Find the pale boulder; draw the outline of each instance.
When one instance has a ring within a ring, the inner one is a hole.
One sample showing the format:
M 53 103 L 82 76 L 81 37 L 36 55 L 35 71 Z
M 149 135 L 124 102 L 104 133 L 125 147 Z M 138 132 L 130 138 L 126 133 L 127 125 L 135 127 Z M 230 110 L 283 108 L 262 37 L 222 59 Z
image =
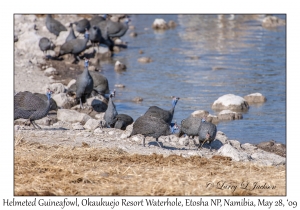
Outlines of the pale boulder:
M 212 109 L 217 110 L 225 110 L 242 111 L 246 111 L 249 109 L 249 105 L 247 101 L 243 98 L 239 96 L 232 94 L 227 94 L 220 97 L 215 101 L 214 102 L 212 106 Z
M 266 97 L 264 96 L 260 93 L 254 93 L 244 96 L 244 98 L 249 104 L 262 103 L 266 102 Z

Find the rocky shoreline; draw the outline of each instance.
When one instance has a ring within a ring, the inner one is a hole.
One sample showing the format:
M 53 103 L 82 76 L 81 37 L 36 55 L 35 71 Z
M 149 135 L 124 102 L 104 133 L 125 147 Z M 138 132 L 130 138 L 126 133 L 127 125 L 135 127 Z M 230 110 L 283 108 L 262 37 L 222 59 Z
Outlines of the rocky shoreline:
M 127 152 L 131 154 L 136 154 L 149 155 L 154 153 L 166 156 L 173 155 L 175 154 L 183 157 L 198 156 L 206 158 L 211 158 L 214 156 L 220 156 L 227 157 L 233 161 L 250 162 L 261 165 L 272 166 L 285 165 L 286 161 L 286 158 L 271 152 L 265 151 L 258 146 L 247 143 L 243 144 L 236 140 L 230 140 L 222 131 L 218 131 L 216 138 L 210 145 L 205 144 L 201 150 L 197 149 L 198 142 L 197 137 L 193 139 L 186 137 L 179 138 L 175 135 L 166 136 L 162 136 L 159 138 L 159 142 L 163 148 L 160 148 L 154 138 L 150 137 L 146 137 L 146 146 L 143 147 L 142 142 L 144 137 L 141 135 L 137 135 L 129 137 L 132 129 L 132 125 L 128 126 L 125 131 L 112 128 L 94 128 L 91 122 L 87 121 L 87 123 L 83 126 L 78 123 L 72 123 L 61 121 L 59 121 L 51 126 L 41 126 L 44 130 L 32 130 L 32 129 L 22 125 L 15 125 L 15 135 L 20 139 L 28 141 L 37 142 L 44 144 L 57 145 L 70 145 L 76 147 L 93 147 L 119 149 Z M 101 120 L 92 120 L 98 123 Z
M 285 165 L 286 161 L 285 154 L 285 146 L 271 142 L 267 142 L 260 145 L 253 145 L 248 143 L 242 144 L 238 141 L 229 139 L 222 131 L 218 131 L 216 140 L 211 143 L 211 149 L 206 143 L 201 150 L 197 150 L 197 137 L 193 140 L 186 137 L 179 138 L 175 135 L 165 136 L 160 137 L 159 142 L 163 145 L 163 149 L 159 147 L 153 138 L 149 137 L 146 138 L 146 147 L 142 147 L 143 136 L 138 135 L 130 137 L 132 126 L 128 126 L 125 131 L 111 128 L 99 128 L 100 123 L 103 119 L 103 113 L 98 113 L 92 110 L 96 106 L 103 111 L 107 105 L 107 100 L 103 98 L 94 98 L 88 101 L 87 105 L 91 108 L 78 112 L 72 97 L 67 96 L 66 91 L 70 85 L 69 81 L 64 81 L 63 84 L 56 80 L 57 74 L 56 69 L 52 68 L 44 58 L 43 52 L 39 48 L 37 43 L 41 37 L 47 36 L 54 41 L 57 46 L 61 45 L 69 32 L 62 33 L 56 38 L 53 34 L 49 34 L 44 24 L 45 17 L 32 15 L 15 15 L 15 46 L 14 51 L 15 55 L 14 82 L 15 93 L 22 91 L 28 91 L 40 93 L 44 93 L 46 88 L 49 87 L 55 92 L 53 98 L 61 109 L 36 122 L 44 129 L 42 130 L 32 130 L 31 127 L 25 126 L 23 120 L 19 120 L 15 121 L 15 137 L 19 137 L 23 140 L 48 144 L 80 146 L 87 147 L 103 147 L 120 149 L 133 154 L 134 153 L 146 155 L 156 153 L 166 156 L 174 154 L 185 157 L 194 156 L 200 156 L 206 158 L 211 158 L 214 156 L 222 156 L 227 157 L 235 161 L 244 161 L 262 165 L 270 166 Z M 218 116 L 212 116 L 207 114 L 211 122 L 217 122 L 221 120 L 227 120 L 242 119 L 242 114 L 233 111 L 246 111 L 251 103 L 264 103 L 266 100 L 264 96 L 255 93 L 244 97 L 244 98 L 228 95 L 224 101 L 217 99 L 213 105 L 213 108 L 222 110 Z M 76 19 L 77 15 L 68 15 L 61 19 L 58 14 L 58 18 L 63 24 L 67 25 Z M 71 69 L 75 75 L 79 70 L 67 60 L 59 71 Z M 237 101 L 237 105 L 225 104 L 228 97 L 231 97 L 231 101 Z M 100 57 L 96 57 L 91 63 L 97 63 L 99 59 L 103 59 L 105 52 Z M 193 115 L 199 115 L 199 110 L 193 113 Z M 54 56 L 56 52 L 54 51 L 49 55 Z M 83 67 L 82 62 L 76 66 Z M 151 58 L 150 60 L 139 62 L 151 62 Z M 278 146 L 279 149 L 271 149 Z M 200 116 L 204 115 L 201 111 Z

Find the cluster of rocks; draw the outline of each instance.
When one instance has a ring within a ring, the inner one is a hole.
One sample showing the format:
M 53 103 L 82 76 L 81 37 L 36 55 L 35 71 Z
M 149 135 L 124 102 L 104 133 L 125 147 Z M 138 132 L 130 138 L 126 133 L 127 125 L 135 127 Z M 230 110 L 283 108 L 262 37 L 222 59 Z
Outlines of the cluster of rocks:
M 15 125 L 15 134 L 24 136 L 26 140 L 50 144 L 67 144 L 75 146 L 80 146 L 84 144 L 93 147 L 106 147 L 110 148 L 121 149 L 132 154 L 134 153 L 148 155 L 153 153 L 162 154 L 166 156 L 173 154 L 180 155 L 184 157 L 195 156 L 199 156 L 207 158 L 211 158 L 216 155 L 228 157 L 233 161 L 250 162 L 268 166 L 285 165 L 286 161 L 285 154 L 285 147 L 281 145 L 277 147 L 276 155 L 273 150 L 267 151 L 266 142 L 263 149 L 260 145 L 253 145 L 248 143 L 242 144 L 236 140 L 230 140 L 222 131 L 218 131 L 216 138 L 210 146 L 205 144 L 201 150 L 197 150 L 198 138 L 179 137 L 176 135 L 163 136 L 159 137 L 159 142 L 164 148 L 159 148 L 154 138 L 150 137 L 146 137 L 146 147 L 143 147 L 142 142 L 145 137 L 138 135 L 130 136 L 132 129 L 132 125 L 128 126 L 125 131 L 112 128 L 101 128 L 101 122 L 103 119 L 103 115 L 97 116 L 97 119 L 93 119 L 89 116 L 81 113 L 77 113 L 72 110 L 59 110 L 58 118 L 58 122 L 49 127 L 41 126 L 45 128 L 41 131 L 31 130 L 26 129 L 23 125 Z M 273 145 L 280 145 L 274 142 Z
M 280 26 L 284 26 L 286 24 L 285 21 L 275 16 L 274 16 L 269 15 L 265 17 L 262 21 L 262 26 L 266 28 L 272 28 Z
M 201 118 L 205 117 L 208 122 L 211 122 L 215 124 L 219 123 L 221 121 L 234 120 L 238 120 L 243 119 L 243 117 L 242 113 L 248 110 L 250 106 L 248 105 L 257 104 L 261 104 L 265 102 L 267 98 L 260 93 L 254 93 L 244 96 L 244 98 L 241 97 L 233 94 L 227 94 L 220 97 L 216 100 L 214 102 L 212 105 L 212 109 L 217 111 L 218 113 L 217 115 L 213 115 L 208 112 L 209 111 L 203 110 L 197 110 L 192 113 L 191 114 L 192 117 Z
M 155 19 L 152 25 L 152 28 L 155 29 L 159 29 L 164 30 L 176 27 L 177 24 L 172 20 L 171 19 L 168 23 L 163 19 Z

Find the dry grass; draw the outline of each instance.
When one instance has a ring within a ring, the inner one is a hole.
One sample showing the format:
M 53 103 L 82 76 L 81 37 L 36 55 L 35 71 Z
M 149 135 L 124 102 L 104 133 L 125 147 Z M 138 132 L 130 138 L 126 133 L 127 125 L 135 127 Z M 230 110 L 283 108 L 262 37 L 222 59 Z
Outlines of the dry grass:
M 195 156 L 189 158 L 185 158 L 175 155 L 167 157 L 155 154 L 148 156 L 145 155 L 129 154 L 121 150 L 117 150 L 93 148 L 86 144 L 81 147 L 59 146 L 44 145 L 25 141 L 21 136 L 15 136 L 15 168 L 14 172 L 15 186 L 15 195 L 264 195 L 286 195 L 285 166 L 275 167 L 268 167 L 255 165 L 248 163 L 233 162 L 228 158 L 216 156 L 211 159 L 207 159 Z M 276 186 L 276 189 L 262 189 L 248 190 L 240 189 L 240 184 L 247 180 L 251 186 L 253 182 L 265 183 Z M 226 181 L 226 184 L 238 185 L 237 190 L 229 189 L 219 189 L 215 187 L 219 181 Z M 214 187 L 206 187 L 208 182 L 215 183 Z

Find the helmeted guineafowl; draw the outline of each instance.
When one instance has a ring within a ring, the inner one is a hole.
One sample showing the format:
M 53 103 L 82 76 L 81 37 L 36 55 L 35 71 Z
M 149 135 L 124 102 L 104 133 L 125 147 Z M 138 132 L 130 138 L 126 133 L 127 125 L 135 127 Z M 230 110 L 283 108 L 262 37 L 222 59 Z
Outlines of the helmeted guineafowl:
M 109 20 L 102 20 L 100 21 L 94 21 L 92 25 L 91 23 L 91 27 L 96 26 L 98 27 L 101 33 L 101 36 L 99 44 L 103 44 L 107 46 L 108 46 L 108 47 L 112 52 L 113 50 L 114 43 L 113 42 L 108 35 L 107 26 L 108 21 L 111 21 Z M 99 32 L 95 33 L 98 34 L 98 33 Z M 91 39 L 92 41 L 92 38 Z
M 115 90 L 110 94 L 109 99 L 107 110 L 106 110 L 104 115 L 105 125 L 107 127 L 114 128 L 114 125 L 116 121 L 115 119 L 118 114 L 118 113 L 112 99 L 115 95 Z
M 83 19 L 82 19 L 73 23 L 74 24 L 75 24 L 76 31 L 82 34 L 84 34 L 87 28 L 88 31 L 90 28 L 90 22 L 85 18 Z
M 106 19 L 106 15 L 98 16 L 100 15 L 96 15 L 89 21 L 90 23 L 91 28 L 93 26 L 95 26 L 99 24 L 99 23 L 105 21 Z
M 80 108 L 83 109 L 82 103 L 83 99 L 85 101 L 88 96 L 90 96 L 90 95 L 93 90 L 93 80 L 88 70 L 88 60 L 86 58 L 85 62 L 85 65 L 83 73 L 78 76 L 76 82 L 76 99 L 79 99 L 80 103 Z
M 51 42 L 48 38 L 44 37 L 40 39 L 39 42 L 39 47 L 44 54 L 46 53 L 47 56 L 47 51 L 49 50 L 53 50 L 55 46 L 52 41 Z
M 107 33 L 109 37 L 122 37 L 127 31 L 129 27 L 128 24 L 130 20 L 127 18 L 123 21 L 125 22 L 116 22 L 109 20 L 108 19 L 106 25 L 107 29 Z
M 70 25 L 70 30 L 69 34 L 66 39 L 65 42 L 67 42 L 71 40 L 76 39 L 76 37 L 74 33 L 73 24 L 72 22 Z
M 26 119 L 28 119 L 32 125 L 36 128 L 42 129 L 41 128 L 41 127 L 36 124 L 35 121 L 44 117 L 47 115 L 50 109 L 50 105 L 51 93 L 52 93 L 48 88 L 47 95 L 48 100 L 46 101 L 28 91 L 20 92 L 15 95 L 14 96 L 14 120 L 21 118 Z
M 82 39 L 73 39 L 64 43 L 60 48 L 59 56 L 71 53 L 72 54 L 74 55 L 75 60 L 80 60 L 80 58 L 78 57 L 80 53 L 84 51 L 86 49 L 89 38 L 86 38 Z
M 61 23 L 53 18 L 51 14 L 47 14 L 46 19 L 46 26 L 49 31 L 57 36 L 59 36 L 60 32 L 63 31 L 67 31 L 67 28 Z
M 127 126 L 133 123 L 133 119 L 128 115 L 124 114 L 118 114 L 115 118 L 115 123 L 114 128 L 121 129 L 121 130 L 125 130 Z
M 107 78 L 98 72 L 94 71 L 89 71 L 90 74 L 93 80 L 93 90 L 91 94 L 92 96 L 96 96 L 99 94 L 103 96 L 109 93 L 109 84 Z M 75 83 L 71 85 L 68 89 L 67 93 L 69 93 L 72 95 L 76 93 L 76 81 Z
M 94 84 L 92 95 L 100 94 L 101 95 L 108 94 L 109 92 L 109 86 L 108 79 L 103 75 L 98 72 L 94 71 L 91 71 L 90 74 L 92 76 Z
M 203 118 L 201 123 L 199 127 L 199 133 L 198 131 L 199 139 L 199 145 L 198 149 L 202 148 L 203 144 L 206 142 L 210 143 L 209 144 L 215 139 L 217 131 L 217 129 L 216 125 L 210 122 L 207 122 L 205 118 Z
M 57 112 L 58 108 L 56 101 L 52 98 L 50 100 L 50 110 L 48 111 L 55 110 L 56 110 Z M 49 100 L 48 99 L 48 96 L 44 94 L 38 93 L 32 93 L 35 95 L 39 97 L 45 101 Z
M 174 113 L 175 105 L 176 107 L 177 101 L 181 98 L 173 96 L 172 99 L 172 108 L 169 110 L 165 110 L 160 108 L 156 106 L 152 106 L 148 109 L 144 115 L 146 116 L 149 115 L 162 119 L 167 123 L 170 124 L 172 121 Z
M 95 45 L 96 43 L 100 43 L 101 39 L 103 39 L 101 32 L 101 31 L 98 26 L 95 26 L 95 25 L 91 27 L 89 31 L 89 38 L 92 44 Z
M 194 137 L 199 135 L 199 127 L 201 123 L 202 119 L 197 117 L 193 117 L 192 115 L 187 118 L 182 120 L 181 123 L 180 130 L 178 136 L 180 137 L 184 134 L 185 134 L 190 137 L 191 135 L 193 139 Z
M 161 136 L 166 136 L 171 134 L 170 126 L 165 121 L 160 118 L 153 117 L 149 115 L 147 116 L 143 115 L 136 120 L 133 125 L 133 129 L 131 135 L 129 136 L 132 136 L 138 134 L 142 134 L 144 137 L 149 136 L 154 137 L 156 140 L 157 144 L 161 147 L 161 146 L 158 141 L 158 138 Z M 145 138 L 143 141 L 143 146 L 145 146 Z

